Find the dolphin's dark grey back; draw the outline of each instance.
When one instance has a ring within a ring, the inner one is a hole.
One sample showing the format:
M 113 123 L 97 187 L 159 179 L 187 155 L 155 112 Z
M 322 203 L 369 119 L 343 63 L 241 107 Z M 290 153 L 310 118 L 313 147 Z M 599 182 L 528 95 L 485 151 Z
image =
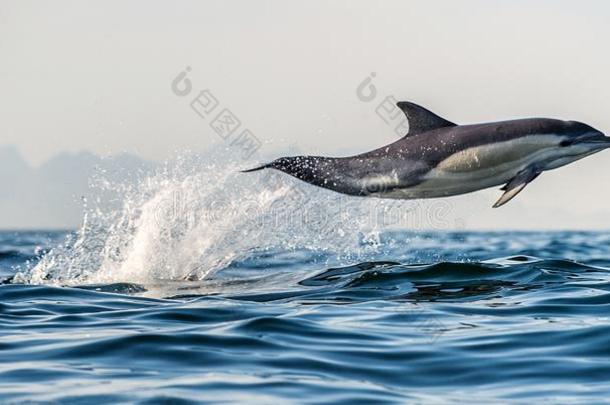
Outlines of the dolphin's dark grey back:
M 367 179 L 385 176 L 395 178 L 400 187 L 410 187 L 421 182 L 425 174 L 449 156 L 466 149 L 479 146 L 509 141 L 535 134 L 551 134 L 576 136 L 595 129 L 583 123 L 544 118 L 533 118 L 468 125 L 457 125 L 416 104 L 409 102 L 400 102 L 396 105 L 404 112 L 409 121 L 409 131 L 404 137 L 393 143 L 365 153 L 346 157 L 299 156 L 279 158 L 270 163 L 247 171 L 273 168 L 282 171 L 308 183 L 343 193 L 354 195 L 368 195 L 371 191 L 366 189 Z
M 544 118 L 529 118 L 516 120 L 467 125 L 462 125 L 438 128 L 425 132 L 410 134 L 389 145 L 349 158 L 365 157 L 399 156 L 408 160 L 416 159 L 425 161 L 430 165 L 435 165 L 452 154 L 468 148 L 512 140 L 523 137 L 536 134 L 578 134 L 586 131 L 588 126 L 582 127 L 576 123 L 572 125 L 568 122 L 560 120 Z

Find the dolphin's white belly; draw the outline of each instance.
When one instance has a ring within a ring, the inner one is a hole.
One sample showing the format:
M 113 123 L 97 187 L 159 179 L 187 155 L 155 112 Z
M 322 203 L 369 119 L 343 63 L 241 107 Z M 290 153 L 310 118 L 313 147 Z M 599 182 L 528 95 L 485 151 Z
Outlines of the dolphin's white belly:
M 468 148 L 449 156 L 425 174 L 421 182 L 411 187 L 401 188 L 395 187 L 385 192 L 381 191 L 378 196 L 386 198 L 408 199 L 444 197 L 466 193 L 504 184 L 514 177 L 518 172 L 538 162 L 544 161 L 553 157 L 553 138 L 538 135 L 505 142 L 489 144 Z

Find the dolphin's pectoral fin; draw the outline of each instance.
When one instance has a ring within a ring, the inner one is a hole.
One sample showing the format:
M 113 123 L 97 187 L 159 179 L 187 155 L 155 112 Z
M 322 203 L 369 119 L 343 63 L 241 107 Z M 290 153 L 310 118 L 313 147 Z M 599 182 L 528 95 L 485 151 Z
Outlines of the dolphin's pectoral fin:
M 492 207 L 497 208 L 505 204 L 517 195 L 518 193 L 524 189 L 527 184 L 528 183 L 521 183 L 515 187 L 506 191 L 497 201 Z
M 493 206 L 493 208 L 499 207 L 505 204 L 513 198 L 520 192 L 524 189 L 526 185 L 540 175 L 540 172 L 533 168 L 529 168 L 521 171 L 504 186 L 500 189 L 505 191 L 503 194 Z
M 405 101 L 401 101 L 396 104 L 404 113 L 408 120 L 409 128 L 408 133 L 404 136 L 408 136 L 440 128 L 457 126 L 456 124 L 449 121 L 414 103 Z

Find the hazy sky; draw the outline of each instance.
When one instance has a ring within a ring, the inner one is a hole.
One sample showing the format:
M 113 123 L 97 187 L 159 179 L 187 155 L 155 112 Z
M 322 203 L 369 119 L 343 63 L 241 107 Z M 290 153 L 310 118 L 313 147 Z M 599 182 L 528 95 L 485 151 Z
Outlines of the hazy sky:
M 465 123 L 532 116 L 543 116 L 580 120 L 604 131 L 610 131 L 610 55 L 608 51 L 610 4 L 606 1 L 454 1 L 199 1 L 0 1 L 0 144 L 15 144 L 35 166 L 62 150 L 89 150 L 103 154 L 127 151 L 158 160 L 177 150 L 204 150 L 221 139 L 189 107 L 188 100 L 172 93 L 170 83 L 188 65 L 194 90 L 208 89 L 264 142 L 262 152 L 277 155 L 295 145 L 305 152 L 325 154 L 365 151 L 396 139 L 392 129 L 375 114 L 375 102 L 367 103 L 356 98 L 356 87 L 373 71 L 376 75 L 373 82 L 380 95 L 418 102 L 454 122 Z M 503 211 L 516 217 L 525 209 L 560 209 L 568 217 L 587 218 L 590 223 L 610 227 L 610 153 L 602 153 L 557 171 L 544 174 Z M 487 209 L 498 195 L 496 191 L 482 194 Z

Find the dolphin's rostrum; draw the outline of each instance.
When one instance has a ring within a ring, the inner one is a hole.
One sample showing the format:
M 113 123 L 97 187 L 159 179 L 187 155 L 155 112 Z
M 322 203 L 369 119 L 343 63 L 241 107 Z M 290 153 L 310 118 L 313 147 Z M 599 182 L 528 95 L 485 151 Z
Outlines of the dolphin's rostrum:
M 267 168 L 277 169 L 308 183 L 349 195 L 402 199 L 435 198 L 462 194 L 504 184 L 503 189 L 504 193 L 492 207 L 498 207 L 508 202 L 543 171 L 560 167 L 610 147 L 610 138 L 590 126 L 580 122 L 543 118 L 535 118 L 468 125 L 458 125 L 442 118 L 417 104 L 402 101 L 396 104 L 407 116 L 409 127 L 408 133 L 396 142 L 366 153 L 348 157 L 332 157 L 308 156 L 282 157 L 262 166 L 244 172 L 249 172 Z

